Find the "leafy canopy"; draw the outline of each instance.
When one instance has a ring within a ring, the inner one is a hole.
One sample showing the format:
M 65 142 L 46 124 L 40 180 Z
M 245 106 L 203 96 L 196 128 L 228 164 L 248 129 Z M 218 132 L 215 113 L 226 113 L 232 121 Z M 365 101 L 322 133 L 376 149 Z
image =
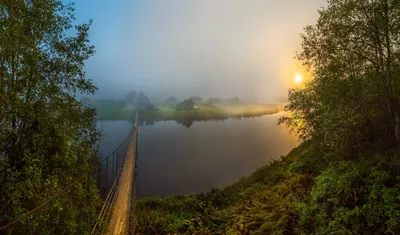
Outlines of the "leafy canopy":
M 320 17 L 315 25 L 307 26 L 303 35 L 302 49 L 298 54 L 298 59 L 304 63 L 312 73 L 312 78 L 303 88 L 293 89 L 289 91 L 289 104 L 285 109 L 292 114 L 281 119 L 280 123 L 285 123 L 304 139 L 316 137 L 322 140 L 323 147 L 329 151 L 334 151 L 355 157 L 368 153 L 373 154 L 378 152 L 394 150 L 399 158 L 400 130 L 400 108 L 399 104 L 400 86 L 400 56 L 398 35 L 400 35 L 400 4 L 393 0 L 375 0 L 371 1 L 359 0 L 330 0 L 326 8 L 319 11 Z
M 89 43 L 88 34 L 91 22 L 73 27 L 74 11 L 72 5 L 65 5 L 59 0 L 0 0 L 0 7 L 0 178 L 0 224 L 4 225 L 36 207 L 51 196 L 59 192 L 72 182 L 93 170 L 94 162 L 92 147 L 99 137 L 94 122 L 94 110 L 84 107 L 76 99 L 75 94 L 80 93 L 91 94 L 97 89 L 85 75 L 84 63 L 94 52 L 94 47 Z M 29 233 L 42 234 L 84 234 L 96 218 L 96 210 L 100 201 L 94 180 L 89 175 L 76 183 L 72 188 L 45 207 L 11 227 L 8 231 L 17 234 Z

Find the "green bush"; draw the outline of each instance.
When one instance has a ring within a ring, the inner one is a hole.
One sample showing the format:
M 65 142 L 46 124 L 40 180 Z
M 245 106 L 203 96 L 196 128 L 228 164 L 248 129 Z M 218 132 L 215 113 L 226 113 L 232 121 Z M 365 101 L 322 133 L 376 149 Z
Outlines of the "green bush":
M 393 186 L 393 182 L 398 180 L 390 176 L 389 172 L 371 161 L 354 162 L 348 161 L 342 161 L 331 165 L 317 177 L 308 202 L 301 205 L 299 212 L 301 216 L 300 223 L 305 233 L 314 233 L 319 232 L 323 234 L 338 232 L 341 234 L 400 234 L 400 189 Z

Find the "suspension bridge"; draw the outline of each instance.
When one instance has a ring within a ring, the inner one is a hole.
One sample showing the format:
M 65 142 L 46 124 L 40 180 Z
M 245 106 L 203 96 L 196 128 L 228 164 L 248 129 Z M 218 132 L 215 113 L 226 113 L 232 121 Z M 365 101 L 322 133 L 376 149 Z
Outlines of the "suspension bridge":
M 95 235 L 105 234 L 109 235 L 116 234 L 128 234 L 133 235 L 135 230 L 135 198 L 136 192 L 135 188 L 136 180 L 136 167 L 138 135 L 138 113 L 136 113 L 134 123 L 128 135 L 125 139 L 112 153 L 105 157 L 100 157 L 101 160 L 92 175 L 97 180 L 97 186 L 104 201 L 104 203 L 99 213 L 97 221 L 91 230 L 91 234 Z M 44 208 L 58 198 L 61 194 L 66 193 L 73 188 L 74 183 L 72 183 L 55 195 L 54 195 L 35 208 L 29 211 L 19 218 L 5 225 L 0 225 L 0 234 L 6 233 L 12 226 L 28 216 L 33 215 L 39 210 Z M 86 175 L 77 179 L 75 183 L 87 176 Z
M 102 162 L 97 173 L 99 188 L 104 184 L 102 192 L 103 199 L 105 196 L 105 202 L 101 211 L 100 210 L 99 218 L 92 230 L 92 234 L 134 234 L 135 218 L 135 185 L 137 149 L 138 137 L 138 114 L 136 113 L 135 121 L 130 132 L 123 143 L 107 157 Z M 107 175 L 110 171 L 111 176 Z

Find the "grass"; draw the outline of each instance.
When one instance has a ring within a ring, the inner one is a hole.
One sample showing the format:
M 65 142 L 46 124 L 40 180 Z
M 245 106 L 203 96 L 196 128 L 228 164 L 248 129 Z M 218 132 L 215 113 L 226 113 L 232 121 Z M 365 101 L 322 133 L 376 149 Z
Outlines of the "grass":
M 301 144 L 279 160 L 274 161 L 257 170 L 249 176 L 240 179 L 231 185 L 221 189 L 213 189 L 209 192 L 190 195 L 175 195 L 164 198 L 146 198 L 136 201 L 136 234 L 269 234 L 275 235 L 283 234 L 400 234 L 400 177 L 398 172 L 399 159 L 384 165 L 380 156 L 370 160 L 356 161 L 342 160 L 338 159 L 334 161 L 325 159 L 320 147 L 316 141 L 308 141 Z
M 371 160 L 356 161 L 344 160 L 340 158 L 333 160 L 326 159 L 317 141 L 311 140 L 301 144 L 279 160 L 274 161 L 257 170 L 249 176 L 240 179 L 231 185 L 221 189 L 213 189 L 209 192 L 190 195 L 175 195 L 164 198 L 146 198 L 136 201 L 136 234 L 270 234 L 274 235 L 288 234 L 400 234 L 400 181 L 399 170 L 400 160 L 395 160 L 385 164 L 382 160 L 384 156 L 377 156 Z
M 242 178 L 233 184 L 223 189 L 213 189 L 209 192 L 191 195 L 176 195 L 163 198 L 145 198 L 137 201 L 137 212 L 136 216 L 137 224 L 137 234 L 282 234 L 281 227 L 290 227 L 291 217 L 294 212 L 290 206 L 294 203 L 303 202 L 308 194 L 312 185 L 312 179 L 309 174 L 298 173 L 290 170 L 290 165 L 297 159 L 304 155 L 308 155 L 311 151 L 315 151 L 312 146 L 306 143 L 295 149 L 280 161 L 274 161 L 257 170 L 249 176 Z M 287 197 L 287 202 L 281 199 Z M 297 191 L 292 190 L 297 187 Z

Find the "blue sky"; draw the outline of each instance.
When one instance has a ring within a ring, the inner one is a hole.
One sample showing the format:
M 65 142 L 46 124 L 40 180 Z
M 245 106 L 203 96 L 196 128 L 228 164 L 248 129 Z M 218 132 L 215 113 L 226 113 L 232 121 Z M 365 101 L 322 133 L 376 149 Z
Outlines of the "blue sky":
M 86 70 L 88 75 L 100 89 L 97 95 L 105 97 L 123 96 L 123 93 L 129 90 L 142 90 L 159 99 L 172 95 L 181 99 L 193 95 L 206 97 L 218 96 L 225 97 L 230 96 L 253 97 L 267 102 L 277 97 L 286 96 L 287 89 L 292 86 L 292 77 L 303 69 L 293 58 L 300 45 L 300 34 L 304 26 L 314 23 L 317 17 L 317 9 L 323 5 L 324 0 L 282 0 L 278 1 L 256 0 L 121 0 L 75 0 L 76 23 L 86 22 L 90 19 L 94 20 L 90 33 L 91 42 L 95 45 L 97 53 L 87 63 Z M 62 2 L 72 2 L 67 0 Z

